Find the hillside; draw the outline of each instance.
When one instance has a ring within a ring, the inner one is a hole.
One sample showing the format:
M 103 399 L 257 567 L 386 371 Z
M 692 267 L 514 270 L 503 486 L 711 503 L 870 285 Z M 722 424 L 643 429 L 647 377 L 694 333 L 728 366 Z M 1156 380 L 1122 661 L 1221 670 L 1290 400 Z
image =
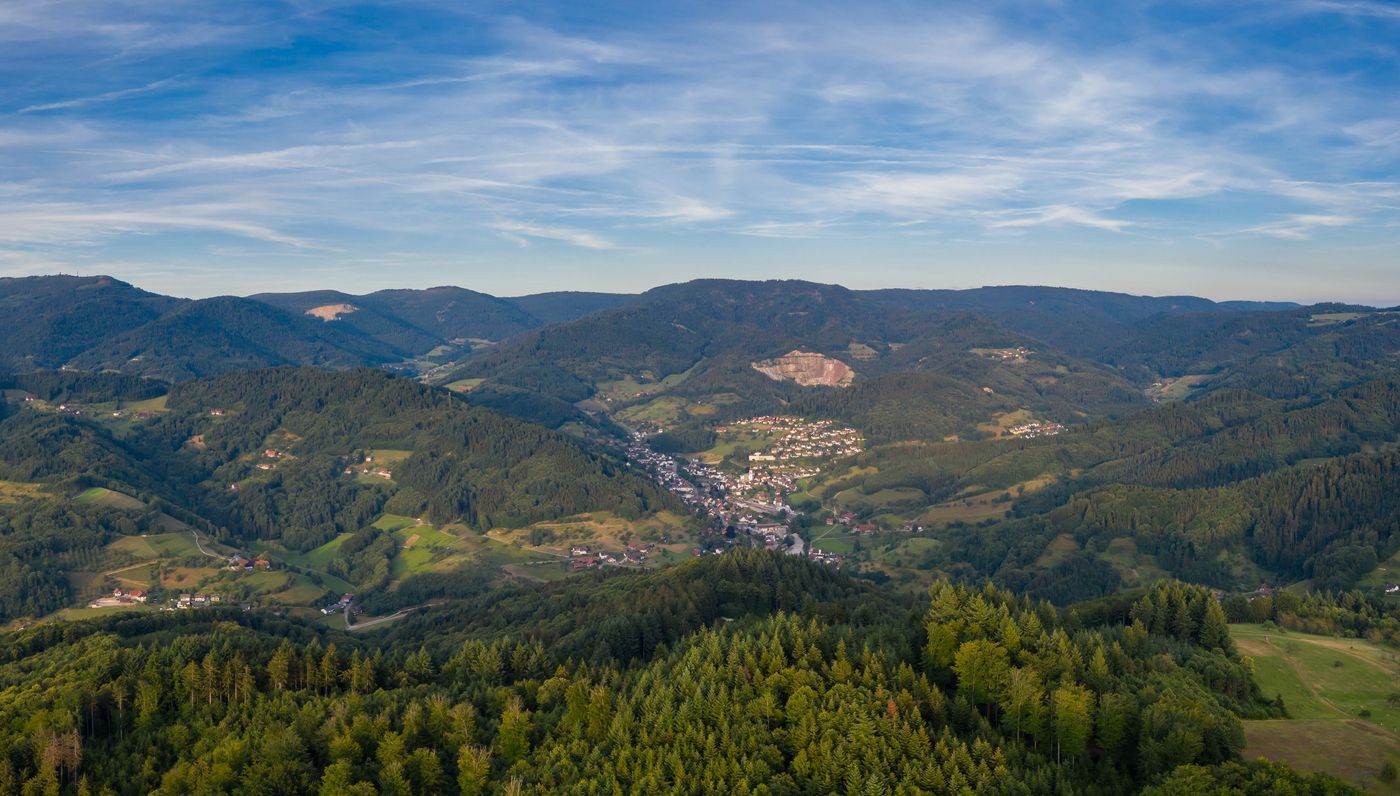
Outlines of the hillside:
M 237 371 L 284 365 L 307 365 L 332 368 L 344 368 L 395 361 L 399 358 L 393 349 L 374 340 L 312 319 L 287 313 L 259 302 L 232 297 L 222 297 L 186 303 L 139 327 L 103 340 L 70 360 L 68 365 L 85 370 L 114 370 L 135 375 L 175 381 Z
M 137 328 L 181 304 L 182 300 L 149 293 L 109 277 L 44 276 L 40 277 L 0 278 L 0 337 L 5 340 L 4 352 L 0 354 L 0 366 L 9 369 L 34 369 L 57 368 L 75 356 L 112 337 Z
M 768 365 L 799 351 L 841 376 L 836 380 L 865 394 L 883 391 L 884 376 L 920 371 L 939 376 L 953 391 L 1004 395 L 991 404 L 1010 402 L 1064 415 L 1065 422 L 1082 413 L 1114 413 L 1146 399 L 1115 371 L 1044 349 L 1028 337 L 968 313 L 923 313 L 899 307 L 841 287 L 801 282 L 746 282 L 704 280 L 650 290 L 631 305 L 529 333 L 478 355 L 451 378 L 471 385 L 468 400 L 507 393 L 532 395 L 578 405 L 583 411 L 605 412 L 630 423 L 649 417 L 662 427 L 687 424 L 688 417 L 661 407 L 699 404 L 713 407 L 706 420 L 777 411 L 791 402 L 842 402 L 838 396 L 816 396 L 799 381 L 765 378 L 761 372 L 780 373 L 782 366 Z M 992 407 L 980 407 L 940 426 L 940 435 L 970 432 L 994 413 Z M 996 361 L 991 352 L 1035 345 L 1038 352 L 1015 363 Z
M 284 793 L 458 793 L 751 792 L 756 781 L 772 792 L 1077 793 L 1225 793 L 1355 793 L 1338 781 L 1269 764 L 1240 762 L 1242 718 L 1277 718 L 1282 712 L 1260 695 L 1230 638 L 1219 606 L 1205 590 L 1164 583 L 1138 603 L 1082 618 L 1067 616 L 996 590 L 942 586 L 913 604 L 808 563 L 750 552 L 693 562 L 656 575 L 604 575 L 510 594 L 511 618 L 495 627 L 482 627 L 483 612 L 432 607 L 388 637 L 354 636 L 261 614 L 215 609 L 41 628 L 5 637 L 0 657 L 0 787 L 9 792 L 79 778 L 87 788 L 160 793 L 263 789 L 272 782 Z
M 653 484 L 625 471 L 621 464 L 568 437 L 470 406 L 450 394 L 365 368 L 340 372 L 284 368 L 187 381 L 152 399 L 147 384 L 119 376 L 89 378 L 84 403 L 56 404 L 25 389 L 0 426 L 0 618 L 44 614 L 81 598 L 119 563 L 145 566 L 165 558 L 129 537 L 171 533 L 172 522 L 195 531 L 220 550 L 255 550 L 312 575 L 332 575 L 368 593 L 415 573 L 446 570 L 472 563 L 497 566 L 531 559 L 482 534 L 597 511 L 625 520 L 649 517 L 676 504 Z M 323 594 L 299 575 L 276 583 L 309 603 Z M 219 574 L 195 553 L 183 553 L 199 578 L 214 579 Z M 137 582 L 169 581 L 143 571 L 127 573 Z M 44 380 L 27 376 L 11 383 L 38 388 Z M 86 503 L 76 498 L 87 494 L 114 496 Z

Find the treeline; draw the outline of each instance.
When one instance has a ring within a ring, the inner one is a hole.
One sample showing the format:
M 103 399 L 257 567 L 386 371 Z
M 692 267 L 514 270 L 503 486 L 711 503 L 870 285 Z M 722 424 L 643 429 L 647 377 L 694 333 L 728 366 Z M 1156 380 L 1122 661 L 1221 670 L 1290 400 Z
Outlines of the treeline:
M 701 627 L 644 655 L 584 663 L 536 636 L 537 622 L 484 636 L 465 628 L 446 644 L 431 633 L 395 635 L 379 643 L 221 609 L 38 629 L 10 637 L 0 658 L 0 791 L 21 793 L 242 793 L 415 794 L 680 792 L 685 793 L 1127 793 L 1242 792 L 1355 793 L 1334 780 L 1270 765 L 1238 763 L 1241 715 L 1271 715 L 1238 655 L 1215 634 L 1220 608 L 1205 590 L 1172 584 L 1150 593 L 1129 621 L 1082 627 L 1053 609 L 990 588 L 974 589 L 936 586 L 920 621 L 768 609 Z M 800 577 L 828 579 L 828 592 L 856 588 L 806 562 L 772 564 L 778 557 L 752 551 L 692 562 L 663 573 L 693 581 Z M 638 608 L 646 608 L 659 576 L 625 575 L 651 587 L 630 592 Z M 584 592 L 612 586 L 605 580 L 572 584 Z
M 164 382 L 116 373 L 94 373 L 71 370 L 56 371 L 39 371 L 23 373 L 0 373 L 0 390 L 20 390 L 42 400 L 54 403 L 100 403 L 112 401 L 138 401 L 156 397 L 166 392 L 169 386 Z
M 1230 622 L 1251 623 L 1273 622 L 1284 628 L 1308 633 L 1366 639 L 1393 646 L 1400 646 L 1400 608 L 1376 596 L 1358 591 L 1338 592 L 1311 592 L 1300 594 L 1285 590 L 1276 590 L 1271 593 L 1250 598 L 1237 594 L 1226 597 L 1223 601 L 1223 609 Z

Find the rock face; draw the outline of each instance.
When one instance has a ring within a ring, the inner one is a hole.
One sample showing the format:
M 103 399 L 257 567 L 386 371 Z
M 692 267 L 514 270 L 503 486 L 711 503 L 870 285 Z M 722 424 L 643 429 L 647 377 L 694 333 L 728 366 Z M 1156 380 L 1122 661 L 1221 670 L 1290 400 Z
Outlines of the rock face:
M 324 321 L 330 321 L 335 320 L 345 315 L 355 312 L 358 308 L 353 305 L 345 303 L 337 303 L 314 307 L 305 311 L 305 314 L 318 318 Z
M 801 386 L 827 386 L 848 387 L 855 377 L 854 371 L 842 361 L 817 353 L 811 353 L 794 350 L 786 355 L 772 359 L 759 361 L 751 363 L 753 368 L 774 380 L 795 382 Z

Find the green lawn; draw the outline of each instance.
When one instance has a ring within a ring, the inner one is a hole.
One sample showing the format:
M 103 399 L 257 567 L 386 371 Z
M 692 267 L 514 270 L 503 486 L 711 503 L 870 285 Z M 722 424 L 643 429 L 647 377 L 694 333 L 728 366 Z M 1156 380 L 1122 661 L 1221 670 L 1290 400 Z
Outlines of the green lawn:
M 106 545 L 109 550 L 127 553 L 141 559 L 170 558 L 182 558 L 192 556 L 203 556 L 196 546 L 191 533 L 186 531 L 121 537 Z M 212 552 L 213 548 L 206 543 L 206 547 Z
M 852 552 L 854 548 L 855 537 L 850 535 L 836 535 L 834 532 L 832 536 L 814 540 L 812 544 L 813 548 L 844 555 Z M 844 527 L 839 530 L 844 534 L 846 529 Z
M 99 487 L 93 487 L 79 494 L 74 501 L 81 503 L 91 503 L 114 508 L 133 510 L 142 510 L 146 508 L 145 504 L 137 498 L 115 491 Z
M 1400 793 L 1371 779 L 1386 759 L 1400 760 L 1400 705 L 1390 704 L 1390 694 L 1400 693 L 1400 657 L 1396 651 L 1362 640 L 1317 636 L 1255 625 L 1231 625 L 1231 632 L 1242 654 L 1253 658 L 1258 684 L 1266 697 L 1282 696 L 1290 717 L 1288 721 L 1245 722 L 1249 754 L 1260 754 L 1289 763 L 1303 770 L 1323 770 L 1378 792 Z

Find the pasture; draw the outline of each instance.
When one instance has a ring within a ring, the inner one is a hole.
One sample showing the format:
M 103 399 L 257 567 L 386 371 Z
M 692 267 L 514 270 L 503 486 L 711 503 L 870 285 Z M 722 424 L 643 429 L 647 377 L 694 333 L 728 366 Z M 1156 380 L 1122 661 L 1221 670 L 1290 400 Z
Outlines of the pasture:
M 40 497 L 42 493 L 42 484 L 13 481 L 0 481 L 0 503 L 12 503 L 20 500 Z
M 1256 625 L 1231 625 L 1231 633 L 1241 653 L 1254 659 L 1257 683 L 1266 697 L 1281 696 L 1290 718 L 1286 720 L 1246 721 L 1246 758 L 1260 755 L 1285 762 L 1302 770 L 1324 771 L 1379 793 L 1400 793 L 1400 788 L 1376 781 L 1374 775 L 1387 760 L 1400 761 L 1400 654 L 1365 640 L 1318 636 Z

